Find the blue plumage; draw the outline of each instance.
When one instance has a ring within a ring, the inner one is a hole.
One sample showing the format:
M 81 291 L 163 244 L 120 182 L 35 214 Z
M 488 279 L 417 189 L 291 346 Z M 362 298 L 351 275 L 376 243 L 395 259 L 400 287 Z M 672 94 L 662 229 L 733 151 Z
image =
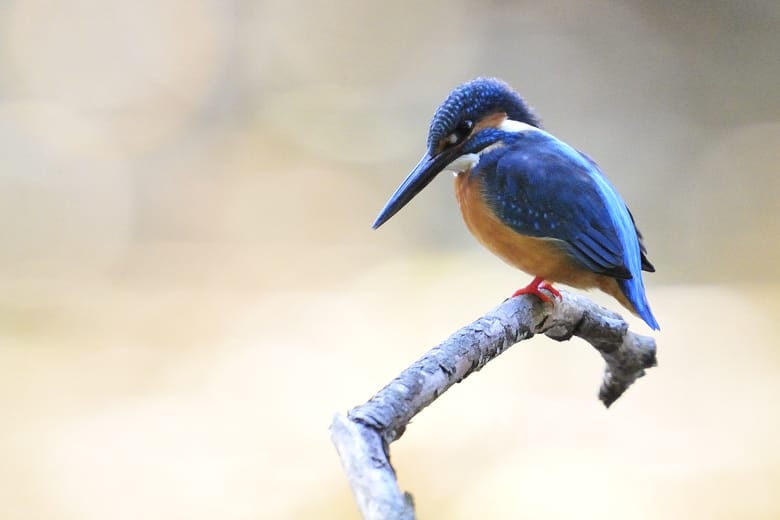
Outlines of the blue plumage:
M 584 267 L 591 271 L 618 279 L 618 283 L 641 317 L 652 327 L 657 329 L 658 325 L 647 302 L 641 274 L 643 256 L 637 230 L 624 202 L 594 162 L 570 146 L 544 131 L 531 128 L 527 131 L 514 133 L 505 132 L 501 140 L 503 145 L 482 155 L 470 175 L 481 175 L 485 200 L 497 216 L 517 233 L 538 238 L 547 238 L 559 241 L 562 248 Z
M 486 114 L 497 111 L 505 111 L 510 119 L 522 121 L 534 126 L 540 127 L 540 120 L 531 108 L 520 95 L 508 88 L 507 84 L 495 78 L 480 78 L 465 83 L 452 91 L 445 102 L 437 109 L 431 122 L 428 135 L 428 147 L 430 152 L 434 152 L 441 140 L 448 136 L 457 126 L 462 121 L 467 120 L 476 121 Z

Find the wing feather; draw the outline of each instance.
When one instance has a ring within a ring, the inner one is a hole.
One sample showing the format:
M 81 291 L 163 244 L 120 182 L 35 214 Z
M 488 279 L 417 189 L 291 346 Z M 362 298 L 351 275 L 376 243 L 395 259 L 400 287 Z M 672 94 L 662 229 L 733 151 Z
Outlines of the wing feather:
M 504 149 L 492 152 L 479 162 L 476 173 L 482 174 L 486 201 L 501 220 L 518 233 L 534 237 L 555 239 L 578 262 L 589 270 L 621 279 L 631 279 L 632 274 L 626 263 L 622 243 L 610 211 L 614 211 L 593 176 L 602 174 L 593 163 L 545 132 L 522 133 Z

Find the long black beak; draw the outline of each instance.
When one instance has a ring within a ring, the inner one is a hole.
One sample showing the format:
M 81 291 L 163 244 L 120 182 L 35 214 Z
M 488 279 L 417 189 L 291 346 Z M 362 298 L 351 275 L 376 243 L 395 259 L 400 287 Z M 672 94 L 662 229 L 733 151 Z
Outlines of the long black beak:
M 456 158 L 459 152 L 455 149 L 449 149 L 431 157 L 427 152 L 390 198 L 374 222 L 371 228 L 376 229 L 397 213 L 421 191 L 449 164 Z

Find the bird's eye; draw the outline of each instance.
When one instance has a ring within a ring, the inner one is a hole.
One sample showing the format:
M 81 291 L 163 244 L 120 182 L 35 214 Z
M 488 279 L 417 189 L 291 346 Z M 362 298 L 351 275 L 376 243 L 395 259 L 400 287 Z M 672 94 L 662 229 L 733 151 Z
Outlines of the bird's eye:
M 459 143 L 463 141 L 470 133 L 474 125 L 472 120 L 462 120 L 450 135 L 446 138 L 447 145 L 451 146 Z

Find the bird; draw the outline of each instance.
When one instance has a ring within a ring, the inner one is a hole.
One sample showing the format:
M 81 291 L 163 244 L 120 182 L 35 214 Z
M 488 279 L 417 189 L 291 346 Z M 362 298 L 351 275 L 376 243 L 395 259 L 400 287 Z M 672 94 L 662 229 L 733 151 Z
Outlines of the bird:
M 512 296 L 531 294 L 550 304 L 562 295 L 551 285 L 556 282 L 582 289 L 597 288 L 610 295 L 654 330 L 661 330 L 647 299 L 641 271 L 654 272 L 641 234 L 627 205 L 593 159 L 545 130 L 535 112 L 520 94 L 498 78 L 479 77 L 455 87 L 436 110 L 430 123 L 425 154 L 392 195 L 371 226 L 376 230 L 406 205 L 441 172 L 451 172 L 455 177 L 456 198 L 467 228 L 482 245 L 507 263 L 534 277 L 528 285 L 516 291 Z

